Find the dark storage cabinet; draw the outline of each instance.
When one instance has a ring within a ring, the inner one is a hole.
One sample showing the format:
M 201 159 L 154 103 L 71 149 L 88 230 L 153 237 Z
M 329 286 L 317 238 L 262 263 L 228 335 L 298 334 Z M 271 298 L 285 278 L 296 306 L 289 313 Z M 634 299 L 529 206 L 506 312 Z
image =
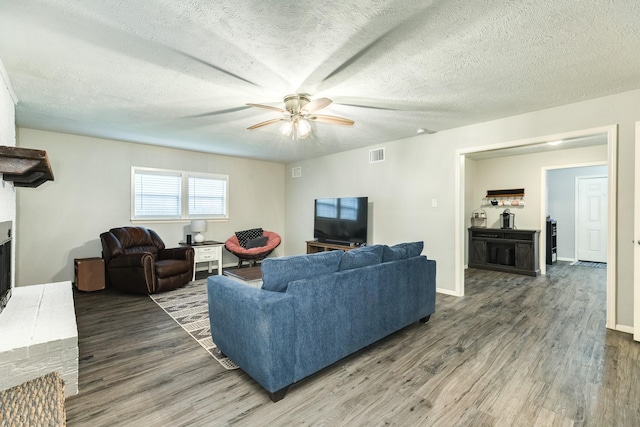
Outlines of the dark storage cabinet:
M 551 265 L 557 263 L 557 225 L 555 220 L 548 220 L 546 224 L 546 264 Z
M 469 248 L 468 267 L 479 268 L 498 271 L 502 271 L 533 276 L 540 274 L 538 253 L 540 230 L 517 230 L 474 228 L 469 228 Z

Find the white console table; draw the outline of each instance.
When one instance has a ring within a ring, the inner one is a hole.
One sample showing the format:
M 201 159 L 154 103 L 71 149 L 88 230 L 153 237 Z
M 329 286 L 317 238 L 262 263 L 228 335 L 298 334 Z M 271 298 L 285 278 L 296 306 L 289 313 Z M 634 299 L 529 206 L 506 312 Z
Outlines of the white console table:
M 206 241 L 202 243 L 193 243 L 188 245 L 184 242 L 180 242 L 180 245 L 185 246 L 191 246 L 195 251 L 194 259 L 193 276 L 192 280 L 195 280 L 198 263 L 208 263 L 208 272 L 211 273 L 213 268 L 213 262 L 216 262 L 217 270 L 217 275 L 222 275 L 222 249 L 225 243 L 214 241 Z

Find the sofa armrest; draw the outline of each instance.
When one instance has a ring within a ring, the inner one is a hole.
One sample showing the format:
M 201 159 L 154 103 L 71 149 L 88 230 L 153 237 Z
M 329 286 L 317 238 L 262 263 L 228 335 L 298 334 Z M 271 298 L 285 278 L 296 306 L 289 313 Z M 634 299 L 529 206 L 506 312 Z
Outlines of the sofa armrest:
M 207 279 L 209 315 L 212 337 L 219 349 L 269 392 L 279 391 L 294 382 L 295 347 L 294 316 L 293 298 L 285 293 L 273 292 L 248 286 L 223 276 L 212 276 Z

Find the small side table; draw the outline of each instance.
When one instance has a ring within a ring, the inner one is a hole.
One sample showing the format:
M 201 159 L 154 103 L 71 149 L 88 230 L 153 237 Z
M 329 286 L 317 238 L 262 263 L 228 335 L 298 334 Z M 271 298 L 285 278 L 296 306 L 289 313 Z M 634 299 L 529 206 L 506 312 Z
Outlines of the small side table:
M 211 274 L 214 260 L 217 264 L 217 274 L 222 276 L 222 248 L 225 244 L 223 242 L 213 241 L 203 241 L 205 242 L 188 244 L 185 242 L 180 242 L 180 246 L 189 246 L 193 248 L 195 253 L 194 257 L 193 276 L 192 280 L 195 280 L 197 268 L 197 264 L 207 262 L 208 264 L 208 272 Z
M 97 291 L 105 288 L 105 277 L 104 262 L 102 258 L 94 257 L 92 258 L 84 258 L 74 259 L 74 283 L 77 289 L 81 291 Z

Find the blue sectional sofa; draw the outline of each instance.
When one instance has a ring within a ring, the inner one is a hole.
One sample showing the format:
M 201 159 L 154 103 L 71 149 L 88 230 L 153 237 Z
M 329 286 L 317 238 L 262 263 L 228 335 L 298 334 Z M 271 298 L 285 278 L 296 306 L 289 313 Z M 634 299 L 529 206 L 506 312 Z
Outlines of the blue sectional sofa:
M 247 286 L 223 276 L 208 277 L 208 298 L 211 332 L 216 345 L 242 369 L 268 391 L 273 402 L 283 399 L 290 385 L 383 338 L 419 320 L 426 322 L 435 309 L 435 288 L 436 262 L 421 255 L 424 242 L 412 242 L 393 246 L 379 245 L 364 247 L 345 252 L 339 251 L 323 252 L 315 254 L 265 259 L 262 265 L 263 284 L 261 289 Z

